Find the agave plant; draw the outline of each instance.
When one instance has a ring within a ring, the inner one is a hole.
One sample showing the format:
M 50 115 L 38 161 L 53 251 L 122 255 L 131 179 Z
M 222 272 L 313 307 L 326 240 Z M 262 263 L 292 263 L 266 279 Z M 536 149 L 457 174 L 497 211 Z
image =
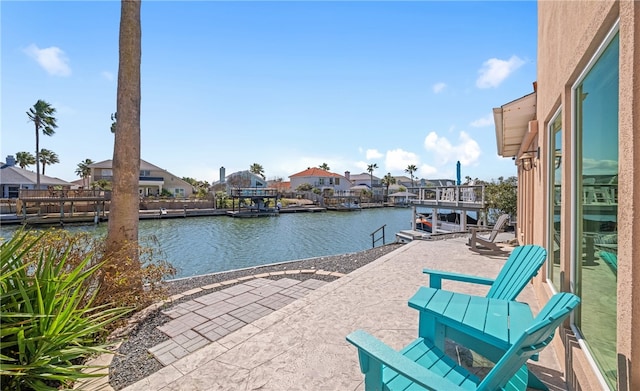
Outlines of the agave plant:
M 62 254 L 42 249 L 36 258 L 30 252 L 46 232 L 36 238 L 24 232 L 17 234 L 10 240 L 0 245 L 0 344 L 0 373 L 2 390 L 57 390 L 81 378 L 99 376 L 82 372 L 88 366 L 82 365 L 82 360 L 91 355 L 109 351 L 99 340 L 100 334 L 107 325 L 129 312 L 128 308 L 112 308 L 106 305 L 92 306 L 93 299 L 98 291 L 98 287 L 89 287 L 85 282 L 100 268 L 101 264 L 89 266 L 90 255 L 76 266 L 69 266 L 67 262 L 68 250 Z M 36 260 L 26 262 L 27 258 Z

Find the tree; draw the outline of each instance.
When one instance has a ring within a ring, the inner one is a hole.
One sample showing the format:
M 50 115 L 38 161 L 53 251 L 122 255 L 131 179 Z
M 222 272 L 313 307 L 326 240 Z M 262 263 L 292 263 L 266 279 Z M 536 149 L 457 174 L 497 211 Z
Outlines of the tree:
M 117 94 L 117 122 L 114 140 L 112 194 L 109 214 L 105 253 L 107 262 L 104 268 L 105 279 L 109 279 L 113 283 L 119 283 L 122 289 L 129 289 L 134 292 L 142 290 L 142 280 L 126 279 L 127 269 L 140 269 L 138 248 L 139 198 L 140 152 L 141 68 L 141 0 L 122 0 L 119 33 L 119 60 Z M 135 276 L 140 273 L 130 273 Z
M 36 162 L 40 162 L 40 157 L 39 136 L 41 130 L 44 135 L 51 136 L 55 133 L 55 128 L 57 128 L 56 118 L 54 116 L 56 109 L 52 107 L 49 103 L 43 100 L 38 100 L 35 104 L 27 113 L 29 120 L 33 122 L 35 126 L 36 142 L 36 154 L 35 158 Z M 39 165 L 36 163 L 36 188 L 40 189 L 40 176 Z
M 78 164 L 75 173 L 83 179 L 84 183 L 84 187 L 87 188 L 89 187 L 89 183 L 87 183 L 87 178 L 89 178 L 91 173 L 91 169 L 89 166 L 94 163 L 92 160 L 87 158 L 83 161 L 79 163 Z
M 264 179 L 265 179 L 264 170 L 264 169 L 261 165 L 257 163 L 253 163 L 250 167 L 250 172 L 255 174 L 258 175 Z
M 383 177 L 382 181 L 381 181 L 384 186 L 385 184 L 386 190 L 386 196 L 388 196 L 389 192 L 389 186 L 396 183 L 396 179 L 392 176 L 390 172 Z
M 42 166 L 42 172 L 43 176 L 45 173 L 45 166 L 55 164 L 60 162 L 59 159 L 58 155 L 54 152 L 50 150 L 42 148 L 40 152 L 39 161 Z
M 16 163 L 17 161 L 19 167 L 23 169 L 27 167 L 36 163 L 36 159 L 31 152 L 17 152 L 16 155 Z
M 367 167 L 367 170 L 370 174 L 370 188 L 373 189 L 373 182 L 372 184 L 373 178 L 373 173 L 376 168 L 378 168 L 377 164 L 375 163 L 371 164 L 370 163 Z
M 486 183 L 484 188 L 486 205 L 488 209 L 490 217 L 493 218 L 501 214 L 506 213 L 513 217 L 517 214 L 517 177 L 513 176 L 506 179 L 499 177 L 497 181 L 493 179 L 490 183 Z
M 415 165 L 411 164 L 412 165 L 408 165 L 408 166 L 405 170 L 405 172 L 409 173 L 411 179 L 412 185 L 412 187 L 415 187 L 414 177 L 413 175 L 417 170 L 418 169 Z
M 323 164 L 319 165 L 319 168 L 325 171 L 329 171 L 330 169 L 330 168 L 327 163 L 321 163 Z
M 117 112 L 111 114 L 111 119 L 112 123 L 110 129 L 112 131 L 110 132 L 115 134 L 117 125 Z
M 312 185 L 308 183 L 301 183 L 296 189 L 296 191 L 310 191 L 313 189 L 313 185 Z

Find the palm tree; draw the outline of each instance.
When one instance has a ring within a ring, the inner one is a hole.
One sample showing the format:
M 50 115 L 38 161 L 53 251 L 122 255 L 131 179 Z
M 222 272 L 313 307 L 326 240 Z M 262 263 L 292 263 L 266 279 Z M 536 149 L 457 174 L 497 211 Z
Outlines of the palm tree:
M 396 183 L 396 179 L 389 173 L 387 173 L 383 178 L 381 181 L 386 187 L 386 195 L 388 198 L 390 184 L 391 185 Z
M 140 144 L 141 81 L 141 0 L 122 0 L 119 33 L 119 61 L 117 91 L 117 122 L 114 140 L 112 192 L 108 223 L 108 231 L 106 239 L 104 275 L 108 278 L 128 273 L 131 268 L 140 269 L 138 241 L 139 206 Z M 142 289 L 142 281 L 131 279 L 123 282 L 120 288 L 131 290 L 132 294 Z M 141 275 L 134 270 L 130 275 Z
M 373 185 L 372 183 L 373 173 L 376 168 L 378 168 L 377 163 L 372 163 L 374 164 L 370 164 L 367 166 L 367 170 L 370 174 L 370 187 L 373 194 Z
M 91 159 L 85 159 L 85 160 L 79 163 L 78 162 L 77 168 L 74 172 L 83 179 L 84 183 L 84 187 L 88 189 L 89 185 L 87 182 L 87 178 L 89 178 L 91 173 L 91 169 L 89 166 L 94 163 Z
M 42 166 L 42 172 L 43 176 L 45 173 L 45 169 L 46 165 L 50 165 L 55 164 L 60 162 L 57 154 L 54 152 L 50 150 L 42 148 L 40 152 L 39 157 L 39 161 Z
M 16 155 L 16 161 L 18 164 L 20 168 L 24 169 L 27 167 L 36 163 L 36 158 L 29 152 L 17 152 Z
M 264 169 L 261 165 L 257 163 L 253 163 L 250 167 L 250 172 L 260 176 L 265 180 Z
M 112 123 L 110 128 L 111 132 L 111 133 L 115 133 L 117 125 L 117 113 L 112 113 L 111 115 L 111 119 Z
M 29 120 L 33 122 L 35 126 L 36 142 L 36 154 L 35 158 L 36 162 L 40 162 L 40 157 L 39 136 L 41 130 L 44 135 L 50 136 L 55 134 L 55 128 L 57 128 L 56 119 L 53 115 L 55 114 L 56 110 L 47 102 L 39 99 L 35 104 L 27 113 Z M 40 189 L 40 173 L 38 164 L 36 164 L 36 188 Z
M 411 177 L 412 187 L 415 187 L 414 178 L 413 174 L 417 171 L 418 168 L 415 165 L 411 164 L 412 165 L 408 165 L 408 166 L 405 170 L 405 172 L 409 173 L 410 177 Z
M 327 163 L 321 163 L 323 164 L 319 165 L 319 168 L 325 171 L 329 171 L 330 169 L 330 168 Z

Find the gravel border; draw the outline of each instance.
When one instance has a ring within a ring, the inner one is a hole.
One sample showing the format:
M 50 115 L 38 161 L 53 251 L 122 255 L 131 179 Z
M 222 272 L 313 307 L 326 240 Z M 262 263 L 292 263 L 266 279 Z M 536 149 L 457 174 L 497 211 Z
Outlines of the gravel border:
M 345 274 L 349 273 L 403 246 L 399 243 L 393 243 L 358 252 L 338 255 L 313 258 L 254 267 L 219 273 L 167 281 L 169 295 L 181 294 L 200 287 L 258 274 L 292 270 L 320 270 Z M 109 383 L 115 390 L 119 390 L 156 372 L 164 367 L 146 350 L 168 339 L 169 338 L 156 328 L 171 320 L 158 309 L 144 316 L 126 336 L 125 340 L 118 348 L 109 368 Z M 285 277 L 303 281 L 311 278 L 326 281 L 332 281 L 338 278 L 334 275 L 325 274 L 298 273 L 267 277 L 276 279 Z M 165 310 L 179 303 L 232 286 L 226 285 L 221 287 L 199 291 L 166 304 L 160 309 Z

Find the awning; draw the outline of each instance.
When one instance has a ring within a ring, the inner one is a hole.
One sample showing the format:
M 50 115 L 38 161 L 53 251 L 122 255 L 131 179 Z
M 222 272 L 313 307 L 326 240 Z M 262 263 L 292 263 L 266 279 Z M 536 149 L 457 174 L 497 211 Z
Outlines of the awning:
M 533 92 L 493 110 L 495 126 L 498 156 L 507 157 L 513 157 L 517 155 L 529 130 L 529 122 L 536 118 L 536 113 L 537 93 Z

